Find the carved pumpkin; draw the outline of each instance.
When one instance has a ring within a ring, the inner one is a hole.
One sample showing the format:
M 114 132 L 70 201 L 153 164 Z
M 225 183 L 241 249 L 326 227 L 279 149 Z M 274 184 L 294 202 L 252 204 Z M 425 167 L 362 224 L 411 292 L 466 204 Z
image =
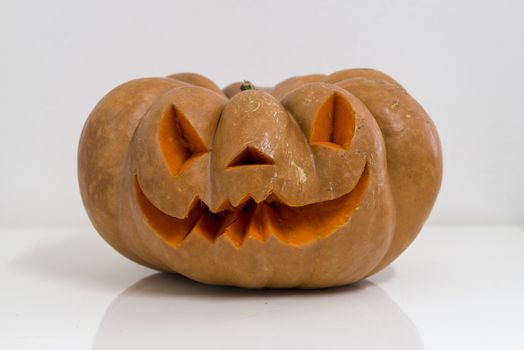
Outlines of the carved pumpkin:
M 420 230 L 432 207 L 440 186 L 442 169 L 440 145 L 434 125 L 421 107 L 392 78 L 373 70 L 356 69 L 338 72 L 328 76 L 319 75 L 291 78 L 270 89 L 240 89 L 241 83 L 233 84 L 222 91 L 206 77 L 187 73 L 161 78 L 140 79 L 123 84 L 106 95 L 93 110 L 83 130 L 79 150 L 79 180 L 83 201 L 95 228 L 115 249 L 134 261 L 159 270 L 175 272 L 205 283 L 248 287 L 315 288 L 347 284 L 360 280 L 388 265 L 410 244 Z

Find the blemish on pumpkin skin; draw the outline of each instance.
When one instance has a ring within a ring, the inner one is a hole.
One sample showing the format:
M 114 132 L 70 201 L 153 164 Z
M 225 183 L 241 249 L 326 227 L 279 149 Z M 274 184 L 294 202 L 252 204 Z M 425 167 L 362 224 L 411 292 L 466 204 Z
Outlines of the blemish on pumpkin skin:
M 397 111 L 399 108 L 400 103 L 399 100 L 395 100 L 393 103 L 392 105 L 391 103 L 390 109 L 393 111 Z
M 309 104 L 313 101 L 311 97 L 307 97 L 303 99 L 303 101 L 305 104 Z
M 267 154 L 272 157 L 273 157 L 272 144 L 271 140 L 271 136 L 268 132 L 264 132 L 263 136 L 259 144 L 259 149 L 263 152 Z
M 256 103 L 256 107 L 255 107 L 249 112 L 255 112 L 259 110 L 261 106 L 261 102 L 259 101 L 255 101 Z M 251 103 L 253 102 L 251 101 L 250 101 Z
M 296 169 L 299 180 L 300 183 L 303 184 L 307 181 L 307 176 L 303 168 L 299 166 L 293 161 L 291 161 L 291 165 Z

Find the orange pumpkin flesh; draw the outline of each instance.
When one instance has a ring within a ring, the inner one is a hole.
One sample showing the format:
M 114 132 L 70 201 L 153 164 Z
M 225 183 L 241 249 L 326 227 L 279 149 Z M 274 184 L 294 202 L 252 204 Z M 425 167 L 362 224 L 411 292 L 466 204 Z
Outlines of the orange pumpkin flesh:
M 166 116 L 162 119 L 162 123 L 159 132 L 159 142 L 163 156 L 172 175 L 175 176 L 187 166 L 195 159 L 208 151 L 204 144 L 183 114 L 174 107 L 167 111 Z
M 79 181 L 84 204 L 97 230 L 116 249 L 134 261 L 160 270 L 177 272 L 206 283 L 254 287 L 291 288 L 315 288 L 352 283 L 388 265 L 415 237 L 430 211 L 438 191 L 441 175 L 440 143 L 433 125 L 421 107 L 392 79 L 377 71 L 357 69 L 338 72 L 330 76 L 318 75 L 292 78 L 271 89 L 240 91 L 240 83 L 229 85 L 223 93 L 207 78 L 189 73 L 129 82 L 110 92 L 97 106 L 86 123 L 79 146 Z
M 175 247 L 179 247 L 187 236 L 194 233 L 206 238 L 213 243 L 219 235 L 225 234 L 232 243 L 239 247 L 247 237 L 262 241 L 266 241 L 270 234 L 276 234 L 281 241 L 291 244 L 301 245 L 329 235 L 346 222 L 358 205 L 367 185 L 368 173 L 366 167 L 357 185 L 351 192 L 335 199 L 298 207 L 291 207 L 276 201 L 256 203 L 251 199 L 242 203 L 238 207 L 223 209 L 216 213 L 211 212 L 204 202 L 199 201 L 190 211 L 187 217 L 181 219 L 166 214 L 154 206 L 147 198 L 140 187 L 138 180 L 134 181 L 137 200 L 147 222 L 162 239 Z

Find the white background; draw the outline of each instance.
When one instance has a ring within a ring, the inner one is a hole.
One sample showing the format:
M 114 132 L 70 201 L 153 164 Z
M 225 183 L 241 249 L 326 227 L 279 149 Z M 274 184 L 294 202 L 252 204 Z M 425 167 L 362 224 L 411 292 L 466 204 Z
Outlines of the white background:
M 385 71 L 399 81 L 425 108 L 435 121 L 443 143 L 445 175 L 440 196 L 431 219 L 432 224 L 524 224 L 524 114 L 524 48 L 523 1 L 287 1 L 64 1 L 2 1 L 0 6 L 0 225 L 6 227 L 80 227 L 90 225 L 81 204 L 76 182 L 76 147 L 83 123 L 93 106 L 107 91 L 126 80 L 146 76 L 161 76 L 176 72 L 193 71 L 206 75 L 222 86 L 241 79 L 249 79 L 257 85 L 271 85 L 294 74 L 329 73 L 343 68 L 372 67 Z
M 272 348 L 331 349 L 524 349 L 524 268 L 524 231 L 510 225 L 524 225 L 524 1 L 451 1 L 246 0 L 232 1 L 18 1 L 0 0 L 0 251 L 0 349 L 140 349 L 207 348 L 221 349 Z M 82 207 L 76 179 L 76 149 L 83 123 L 98 100 L 116 85 L 135 78 L 189 71 L 205 74 L 221 86 L 246 78 L 258 85 L 272 85 L 292 75 L 329 72 L 352 67 L 379 68 L 396 79 L 425 107 L 436 123 L 443 143 L 445 174 L 439 199 L 430 219 L 431 227 L 425 227 L 416 242 L 391 266 L 367 280 L 348 287 L 316 291 L 254 291 L 204 286 L 181 277 L 159 274 L 123 259 L 95 234 Z
M 0 230 L 9 243 L 0 245 L 0 350 L 173 350 L 335 350 L 524 350 L 524 298 L 524 254 L 524 231 L 516 227 L 426 227 L 411 247 L 388 268 L 365 281 L 346 287 L 310 291 L 298 290 L 252 290 L 206 286 L 175 275 L 157 274 L 118 255 L 90 229 L 62 230 Z

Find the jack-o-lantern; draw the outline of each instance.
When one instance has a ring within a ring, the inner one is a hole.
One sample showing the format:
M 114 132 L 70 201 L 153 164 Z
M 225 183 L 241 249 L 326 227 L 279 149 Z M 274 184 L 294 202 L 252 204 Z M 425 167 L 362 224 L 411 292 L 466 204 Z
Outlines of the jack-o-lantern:
M 251 287 L 291 288 L 316 288 L 353 283 L 385 267 L 407 247 L 419 232 L 432 207 L 440 185 L 442 170 L 440 145 L 435 127 L 423 109 L 392 78 L 373 70 L 356 69 L 338 72 L 329 76 L 315 75 L 288 79 L 272 89 L 256 89 L 248 84 L 233 84 L 222 91 L 207 78 L 189 73 L 130 81 L 116 88 L 101 100 L 89 117 L 81 137 L 79 152 L 79 181 L 84 204 L 96 229 L 115 249 L 134 261 L 159 270 L 175 272 L 205 283 Z

